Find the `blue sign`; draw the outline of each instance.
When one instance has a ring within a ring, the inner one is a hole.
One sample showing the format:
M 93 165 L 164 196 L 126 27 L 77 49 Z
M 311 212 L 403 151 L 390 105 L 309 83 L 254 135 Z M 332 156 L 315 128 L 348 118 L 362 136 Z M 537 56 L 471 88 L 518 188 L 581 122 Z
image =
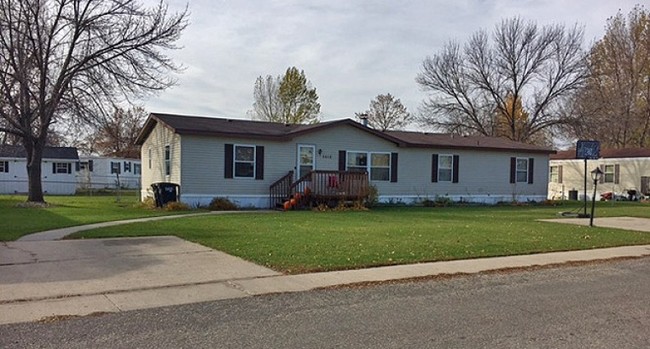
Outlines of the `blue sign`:
M 600 142 L 593 140 L 578 140 L 576 147 L 576 159 L 596 159 L 600 158 Z

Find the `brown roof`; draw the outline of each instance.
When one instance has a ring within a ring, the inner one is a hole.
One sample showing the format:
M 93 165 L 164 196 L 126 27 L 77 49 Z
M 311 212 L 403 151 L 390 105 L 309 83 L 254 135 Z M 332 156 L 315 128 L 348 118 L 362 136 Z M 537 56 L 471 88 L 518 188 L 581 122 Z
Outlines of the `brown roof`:
M 366 127 L 350 119 L 330 121 L 307 125 L 301 124 L 288 124 L 246 120 L 152 113 L 135 142 L 141 146 L 158 121 L 178 134 L 236 137 L 282 141 L 286 141 L 300 135 L 340 125 L 348 125 L 386 140 L 392 142 L 401 147 L 443 148 L 464 149 L 482 149 L 508 151 L 521 151 L 539 153 L 553 153 L 554 151 L 547 148 L 525 144 L 501 138 L 476 136 L 463 137 L 446 134 L 399 131 L 389 131 L 383 132 Z
M 43 151 L 43 159 L 62 159 L 77 160 L 79 159 L 78 155 L 77 148 L 73 147 L 45 147 Z M 27 154 L 24 146 L 18 145 L 0 145 L 0 157 L 5 158 L 26 158 Z
M 628 148 L 624 149 L 600 149 L 600 158 L 627 158 L 646 157 L 650 157 L 650 148 Z M 576 149 L 569 149 L 571 150 L 560 151 L 550 156 L 550 160 L 563 160 L 576 159 Z
M 406 131 L 386 131 L 385 133 L 393 137 L 398 139 L 412 147 L 423 147 L 427 148 L 431 147 L 444 148 L 467 149 L 476 149 L 478 148 L 492 150 L 510 150 L 545 153 L 553 153 L 554 151 L 548 148 L 518 142 L 503 138 L 480 136 L 464 136 L 451 134 L 435 133 L 410 132 Z

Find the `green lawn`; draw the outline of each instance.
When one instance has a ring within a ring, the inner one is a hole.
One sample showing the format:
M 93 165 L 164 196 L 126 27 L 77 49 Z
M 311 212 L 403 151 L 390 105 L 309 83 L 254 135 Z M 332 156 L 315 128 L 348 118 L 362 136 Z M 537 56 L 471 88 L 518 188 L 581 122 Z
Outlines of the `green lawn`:
M 71 226 L 101 222 L 151 216 L 165 215 L 178 212 L 170 212 L 140 208 L 138 206 L 138 197 L 131 193 L 127 195 L 121 196 L 118 203 L 115 196 L 46 196 L 46 201 L 52 206 L 45 208 L 22 208 L 15 205 L 26 202 L 26 196 L 18 195 L 0 195 L 0 222 L 4 222 L 0 231 L 0 241 L 11 241 L 29 233 Z
M 133 224 L 78 233 L 74 237 L 97 237 L 173 235 L 211 247 L 284 272 L 293 273 L 360 268 L 374 266 L 495 256 L 640 244 L 650 244 L 650 233 L 634 232 L 603 228 L 593 228 L 564 224 L 540 222 L 536 219 L 556 218 L 558 212 L 576 210 L 577 206 L 522 206 L 424 208 L 420 207 L 378 208 L 368 211 L 326 212 L 292 212 L 232 214 Z M 638 203 L 599 203 L 596 214 L 600 216 L 625 216 L 650 217 L 650 205 Z

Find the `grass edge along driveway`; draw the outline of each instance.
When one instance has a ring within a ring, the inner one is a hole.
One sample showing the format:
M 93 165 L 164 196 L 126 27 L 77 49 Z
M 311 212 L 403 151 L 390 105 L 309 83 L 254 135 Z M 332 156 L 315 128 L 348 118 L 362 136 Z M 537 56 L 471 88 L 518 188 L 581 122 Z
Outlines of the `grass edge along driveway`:
M 174 235 L 254 262 L 285 273 L 299 273 L 363 268 L 377 266 L 537 253 L 610 247 L 628 245 L 650 244 L 650 233 L 536 221 L 537 219 L 556 218 L 559 211 L 574 210 L 575 206 L 563 207 L 525 206 L 521 207 L 493 206 L 487 207 L 466 207 L 424 208 L 420 207 L 378 208 L 368 211 L 326 212 L 299 211 L 295 212 L 228 214 L 132 224 L 77 233 L 72 237 L 81 238 Z M 602 202 L 597 211 L 598 216 L 625 216 L 650 217 L 650 205 L 630 203 L 611 205 Z
M 139 198 L 134 195 L 118 197 L 112 196 L 46 196 L 46 201 L 51 206 L 42 208 L 17 206 L 26 202 L 26 195 L 0 195 L 0 221 L 4 223 L 0 229 L 0 241 L 10 241 L 15 240 L 27 234 L 49 230 L 81 225 L 103 222 L 174 214 L 192 213 L 192 211 L 177 211 L 171 212 L 158 209 L 151 209 L 140 207 Z

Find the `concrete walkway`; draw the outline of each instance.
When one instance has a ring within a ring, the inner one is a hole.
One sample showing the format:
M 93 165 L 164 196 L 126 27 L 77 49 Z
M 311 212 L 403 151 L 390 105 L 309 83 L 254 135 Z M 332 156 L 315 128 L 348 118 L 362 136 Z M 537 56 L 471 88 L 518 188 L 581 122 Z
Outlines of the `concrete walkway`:
M 150 217 L 115 221 L 103 222 L 85 225 L 75 226 L 64 228 L 45 231 L 23 236 L 16 241 L 49 241 L 60 240 L 67 236 L 77 232 L 100 228 L 133 223 L 153 221 L 199 216 L 221 214 L 246 213 L 252 212 L 259 213 L 269 213 L 275 211 L 263 211 L 214 211 L 197 213 Z
M 392 266 L 343 271 L 293 275 L 285 275 L 215 250 L 174 237 L 148 237 L 144 238 L 100 239 L 53 241 L 21 241 L 0 243 L 0 324 L 46 320 L 105 312 L 117 312 L 138 309 L 244 297 L 282 292 L 297 292 L 332 286 L 453 274 L 472 273 L 495 270 L 560 264 L 569 262 L 603 260 L 614 258 L 650 256 L 650 245 L 538 254 Z M 645 229 L 650 220 L 634 220 L 634 224 L 624 217 L 618 222 L 627 222 L 638 230 Z M 566 218 L 562 223 L 571 223 Z

